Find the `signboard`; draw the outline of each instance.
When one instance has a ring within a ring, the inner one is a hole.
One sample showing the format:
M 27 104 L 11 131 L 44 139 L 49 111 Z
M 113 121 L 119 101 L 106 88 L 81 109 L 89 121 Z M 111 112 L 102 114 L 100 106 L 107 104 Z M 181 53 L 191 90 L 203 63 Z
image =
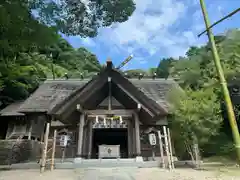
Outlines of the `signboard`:
M 99 158 L 119 158 L 120 156 L 120 145 L 99 145 Z
M 149 141 L 152 146 L 156 145 L 156 135 L 154 133 L 150 133 L 149 136 Z
M 66 147 L 67 146 L 69 139 L 70 141 L 69 135 L 61 135 L 59 140 L 61 148 L 62 147 Z

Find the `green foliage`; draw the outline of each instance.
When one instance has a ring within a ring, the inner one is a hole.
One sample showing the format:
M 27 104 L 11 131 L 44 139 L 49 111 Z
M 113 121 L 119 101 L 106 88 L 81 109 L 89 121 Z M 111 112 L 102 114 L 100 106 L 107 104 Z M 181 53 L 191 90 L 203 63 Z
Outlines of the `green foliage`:
M 8 1 L 4 0 L 0 2 L 0 52 L 1 52 L 0 56 L 5 56 L 9 57 L 11 55 L 13 58 L 17 52 L 21 51 L 25 51 L 36 46 L 42 46 L 53 43 L 57 35 L 53 28 L 47 27 L 41 24 L 36 20 L 33 17 L 30 12 L 26 7 L 26 5 L 24 5 L 24 1 L 14 0 Z
M 198 137 L 199 143 L 206 143 L 211 136 L 216 134 L 221 126 L 222 121 L 221 114 L 220 104 L 217 100 L 217 96 L 214 93 L 212 89 L 207 89 L 196 91 L 190 90 L 185 90 L 185 94 L 177 101 L 173 102 L 175 105 L 173 110 L 174 114 L 174 119 L 172 123 L 173 128 L 177 128 L 180 132 L 182 136 L 190 140 L 194 136 Z
M 123 72 L 127 73 L 128 76 L 132 78 L 138 78 L 140 74 L 144 75 L 145 76 L 149 74 L 145 71 L 141 69 L 131 69 L 133 70 L 128 70 Z
M 37 88 L 40 82 L 47 78 L 53 78 L 52 67 L 52 62 L 54 73 L 56 78 L 60 77 L 61 79 L 65 73 L 68 73 L 70 77 L 73 76 L 76 78 L 80 78 L 80 73 L 86 76 L 92 72 L 100 72 L 101 67 L 95 55 L 92 54 L 84 48 L 74 49 L 70 45 L 66 46 L 63 44 L 69 44 L 61 38 L 58 38 L 56 43 L 52 47 L 42 48 L 34 52 L 19 52 L 17 57 L 13 58 L 9 57 L 2 58 L 0 62 L 1 80 L 1 93 L 0 100 L 5 104 L 11 103 L 16 100 L 24 99 Z M 52 58 L 48 55 L 52 53 L 53 54 Z
M 173 116 L 171 119 L 172 133 L 175 140 L 175 147 L 181 158 L 186 152 L 185 145 L 191 146 L 197 138 L 203 156 L 220 155 L 226 155 L 234 157 L 233 144 L 230 131 L 223 128 L 230 127 L 222 124 L 226 124 L 227 119 L 223 120 L 222 115 L 225 110 L 221 106 L 222 100 L 222 93 L 213 59 L 209 43 L 204 46 L 200 47 L 190 47 L 185 57 L 179 57 L 179 59 L 173 60 L 172 58 L 164 59 L 160 62 L 157 71 L 159 76 L 164 77 L 171 77 L 175 79 L 185 91 L 185 94 L 180 96 L 179 93 L 173 92 L 169 93 L 169 101 L 172 102 L 173 108 Z M 225 75 L 228 81 L 231 82 L 231 86 L 235 86 L 239 87 L 240 55 L 240 30 L 229 30 L 225 35 L 217 36 L 215 38 Z M 239 118 L 239 106 L 235 106 L 236 117 Z M 233 100 L 234 102 L 239 104 L 238 100 Z
M 135 5 L 132 0 L 95 1 L 91 0 L 87 4 L 82 1 L 77 2 L 73 0 L 48 1 L 36 0 L 12 0 L 10 1 L 4 0 L 0 2 L 0 95 L 0 106 L 8 104 L 14 101 L 24 99 L 37 88 L 40 82 L 49 77 L 53 77 L 53 72 L 56 77 L 62 77 L 66 72 L 71 77 L 80 78 L 80 75 L 88 76 L 99 72 L 102 67 L 99 63 L 96 56 L 88 51 L 84 48 L 75 49 L 57 33 L 60 32 L 70 35 L 79 35 L 83 37 L 92 37 L 97 35 L 98 28 L 102 26 L 109 26 L 114 22 L 125 22 L 135 9 Z
M 201 147 L 208 143 L 211 137 L 218 135 L 222 122 L 220 103 L 217 96 L 212 89 L 208 89 L 204 89 L 196 91 L 190 89 L 186 89 L 185 92 L 181 95 L 178 93 L 171 92 L 169 101 L 173 104 L 172 108 L 173 116 L 171 119 L 171 125 L 173 137 L 175 140 L 175 145 L 178 150 L 179 156 L 182 157 L 185 152 L 184 148 L 184 144 L 189 146 L 193 145 L 197 138 L 198 143 Z
M 50 1 L 32 0 L 28 0 L 28 9 L 34 11 L 39 16 L 36 16 L 38 20 L 42 23 L 46 25 L 53 25 L 60 31 L 65 34 L 70 35 L 79 35 L 83 37 L 87 36 L 89 37 L 93 37 L 97 35 L 97 31 L 99 27 L 110 26 L 114 22 L 123 22 L 127 20 L 131 15 L 135 9 L 135 3 L 131 0 L 110 0 L 112 1 L 105 0 L 95 1 L 97 0 L 82 1 L 68 0 Z
M 167 59 L 162 59 L 159 64 L 156 71 L 158 77 L 167 79 L 168 78 L 170 74 L 170 70 L 171 66 L 174 61 L 174 59 L 172 58 L 165 58 Z

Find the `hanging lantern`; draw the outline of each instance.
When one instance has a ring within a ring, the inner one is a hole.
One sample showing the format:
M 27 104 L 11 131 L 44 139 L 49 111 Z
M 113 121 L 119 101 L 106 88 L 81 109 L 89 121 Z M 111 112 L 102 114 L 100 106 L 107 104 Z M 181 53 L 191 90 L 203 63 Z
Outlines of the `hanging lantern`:
M 96 118 L 96 123 L 99 123 L 99 120 L 97 115 Z

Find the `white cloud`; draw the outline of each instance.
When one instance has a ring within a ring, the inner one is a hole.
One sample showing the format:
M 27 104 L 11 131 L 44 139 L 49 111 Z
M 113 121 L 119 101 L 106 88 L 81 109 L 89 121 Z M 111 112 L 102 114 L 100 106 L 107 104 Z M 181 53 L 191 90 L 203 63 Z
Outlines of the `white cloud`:
M 179 23 L 181 26 L 181 20 L 186 14 L 189 4 L 184 4 L 183 1 L 175 0 L 150 0 L 146 1 L 140 0 L 136 0 L 136 9 L 132 16 L 126 22 L 119 24 L 115 24 L 111 27 L 105 28 L 100 29 L 99 35 L 97 39 L 106 45 L 110 46 L 114 45 L 119 48 L 120 51 L 124 51 L 128 53 L 137 53 L 141 49 L 145 49 L 148 53 L 148 55 L 153 55 L 163 49 L 165 49 L 167 53 L 163 54 L 166 56 L 178 55 L 182 55 L 186 52 L 182 52 L 182 48 L 183 49 L 190 44 L 193 44 L 197 42 L 195 35 L 189 30 L 181 34 L 177 34 L 178 29 L 171 30 L 174 24 Z M 173 51 L 167 49 L 174 49 L 174 53 Z
M 189 46 L 198 45 L 202 45 L 203 40 L 197 38 L 197 34 L 202 31 L 205 27 L 202 17 L 202 14 L 198 0 L 135 0 L 136 8 L 132 16 L 129 17 L 128 21 L 121 23 L 115 23 L 108 27 L 100 28 L 98 35 L 94 40 L 89 38 L 82 39 L 82 43 L 87 46 L 100 49 L 104 46 L 110 49 L 103 55 L 106 56 L 112 57 L 116 54 L 126 56 L 129 54 L 134 54 L 134 58 L 126 67 L 126 68 L 131 66 L 131 64 L 145 64 L 147 58 L 151 60 L 153 56 L 158 57 L 163 56 L 167 57 L 171 56 L 174 57 L 183 56 L 187 50 Z M 216 11 L 222 11 L 221 7 L 213 9 Z M 211 6 L 209 8 L 212 10 Z

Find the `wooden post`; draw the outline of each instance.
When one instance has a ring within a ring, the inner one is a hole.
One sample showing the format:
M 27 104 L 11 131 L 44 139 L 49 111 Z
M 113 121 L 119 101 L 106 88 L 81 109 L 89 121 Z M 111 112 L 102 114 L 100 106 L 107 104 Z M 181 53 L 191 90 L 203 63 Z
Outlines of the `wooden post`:
M 140 142 L 141 144 L 140 139 L 140 131 L 139 122 L 139 118 L 138 113 L 134 113 L 134 115 L 135 119 L 134 117 L 135 122 L 134 120 L 135 124 L 135 131 L 136 145 L 136 154 L 137 156 L 141 156 L 141 146 Z
M 127 122 L 128 126 L 127 129 L 128 133 L 127 137 L 128 135 L 128 158 L 130 158 L 133 152 L 132 151 L 132 144 L 133 146 L 132 139 L 132 128 L 131 123 L 132 123 L 129 119 Z
M 171 137 L 169 128 L 167 128 L 168 140 L 169 144 L 169 148 L 170 156 L 172 167 L 174 170 L 174 163 L 172 149 L 171 141 Z
M 62 156 L 61 163 L 63 163 L 65 158 L 66 148 L 67 147 L 63 147 L 62 152 Z
M 169 151 L 168 137 L 167 136 L 166 126 L 163 126 L 163 130 L 165 142 L 165 147 L 166 153 L 168 160 L 168 166 L 170 170 L 172 169 L 170 156 Z
M 162 137 L 160 129 L 158 132 L 159 144 L 160 150 L 160 154 L 162 162 L 162 167 L 165 168 L 166 166 L 165 165 L 165 161 L 163 152 L 163 148 Z
M 45 134 L 44 137 L 44 148 L 42 154 L 41 161 L 40 172 L 43 173 L 45 169 L 46 163 L 47 152 L 48 142 L 49 131 L 50 127 L 50 123 L 47 123 L 46 128 Z
M 88 154 L 88 159 L 91 159 L 92 153 L 92 147 L 93 133 L 93 127 L 92 129 L 93 124 L 92 120 L 89 120 L 89 139 Z
M 82 157 L 82 148 L 83 144 L 82 146 L 83 142 L 83 129 L 84 125 L 85 121 L 84 123 L 85 119 L 84 119 L 85 117 L 84 116 L 86 115 L 82 114 L 80 116 L 79 124 L 78 139 L 78 145 L 77 152 L 77 156 Z
M 53 144 L 52 151 L 51 165 L 51 172 L 54 168 L 54 164 L 55 156 L 56 144 L 57 130 L 54 130 Z
M 155 161 L 155 150 L 154 147 L 156 146 L 152 146 L 152 160 Z
M 28 132 L 28 140 L 31 140 L 32 128 L 32 119 L 30 119 L 29 123 L 30 121 Z

